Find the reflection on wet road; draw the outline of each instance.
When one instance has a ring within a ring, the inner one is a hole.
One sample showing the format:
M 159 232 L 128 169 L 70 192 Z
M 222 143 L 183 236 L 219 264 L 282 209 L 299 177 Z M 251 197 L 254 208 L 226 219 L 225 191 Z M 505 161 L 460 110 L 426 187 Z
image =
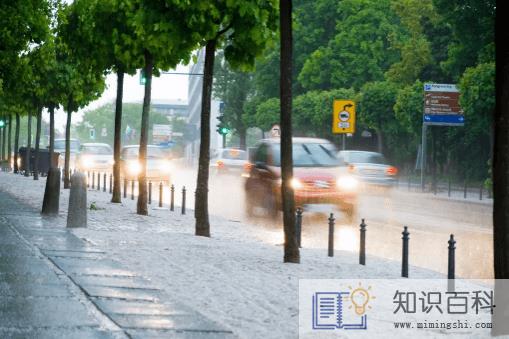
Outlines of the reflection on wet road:
M 447 269 L 447 247 L 450 234 L 454 234 L 456 241 L 456 276 L 466 278 L 493 278 L 492 233 L 492 204 L 450 200 L 427 194 L 406 192 L 406 190 L 394 190 L 388 193 L 362 194 L 359 199 L 359 221 L 354 225 L 348 224 L 338 211 L 332 211 L 336 216 L 335 248 L 343 250 L 358 251 L 359 231 L 360 218 L 365 218 L 367 225 L 367 243 L 368 265 L 370 255 L 397 260 L 401 260 L 401 233 L 407 225 L 410 233 L 410 264 L 446 273 Z M 248 219 L 245 215 L 243 178 L 239 176 L 220 176 L 210 175 L 209 210 L 211 214 L 256 225 L 267 231 L 252 236 L 263 237 L 263 241 L 280 244 L 283 240 L 281 220 L 274 221 L 263 218 L 254 218 Z M 302 247 L 327 249 L 328 214 L 318 213 L 305 213 L 303 220 Z M 188 189 L 187 204 L 188 208 L 194 208 L 194 188 L 196 184 L 196 171 L 187 169 L 179 171 L 174 177 L 176 203 L 180 205 L 182 185 Z M 169 194 L 165 193 L 164 202 L 169 204 Z M 157 199 L 155 192 L 153 197 Z

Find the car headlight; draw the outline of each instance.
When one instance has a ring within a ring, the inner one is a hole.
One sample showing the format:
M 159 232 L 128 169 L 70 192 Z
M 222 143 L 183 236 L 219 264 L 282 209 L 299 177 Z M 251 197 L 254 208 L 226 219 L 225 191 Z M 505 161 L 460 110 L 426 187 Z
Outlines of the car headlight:
M 90 157 L 86 156 L 82 156 L 80 160 L 81 166 L 86 169 L 92 167 L 93 165 L 93 161 Z
M 338 178 L 336 183 L 338 187 L 347 190 L 353 190 L 357 188 L 358 184 L 358 180 L 355 178 L 351 176 L 344 176 L 339 178 Z
M 295 178 L 292 178 L 290 183 L 292 188 L 294 189 L 298 189 L 302 188 L 303 184 L 302 183 L 299 179 Z
M 139 162 L 137 161 L 131 161 L 130 163 L 129 161 L 127 168 L 128 166 L 128 172 L 132 175 L 138 175 L 141 171 L 141 166 Z

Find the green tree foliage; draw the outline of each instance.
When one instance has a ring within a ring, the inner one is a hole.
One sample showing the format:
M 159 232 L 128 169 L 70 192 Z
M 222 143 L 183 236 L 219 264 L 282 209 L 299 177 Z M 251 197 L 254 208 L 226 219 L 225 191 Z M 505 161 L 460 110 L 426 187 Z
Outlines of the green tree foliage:
M 358 89 L 366 82 L 384 80 L 384 74 L 392 64 L 399 60 L 399 52 L 393 48 L 394 40 L 398 38 L 402 27 L 398 24 L 397 17 L 391 7 L 391 2 L 387 0 L 368 0 L 364 1 L 352 0 L 345 0 L 338 5 L 341 15 L 336 26 L 337 33 L 327 46 L 318 48 L 306 61 L 299 76 L 299 80 L 305 89 L 353 88 Z

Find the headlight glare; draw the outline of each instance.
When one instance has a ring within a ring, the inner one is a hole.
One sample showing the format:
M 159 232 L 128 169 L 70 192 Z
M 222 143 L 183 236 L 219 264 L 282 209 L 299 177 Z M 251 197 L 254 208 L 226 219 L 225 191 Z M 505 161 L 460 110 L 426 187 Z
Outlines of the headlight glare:
M 358 184 L 358 180 L 355 178 L 351 176 L 344 176 L 339 178 L 338 178 L 336 183 L 339 188 L 347 190 L 353 190 L 357 188 Z

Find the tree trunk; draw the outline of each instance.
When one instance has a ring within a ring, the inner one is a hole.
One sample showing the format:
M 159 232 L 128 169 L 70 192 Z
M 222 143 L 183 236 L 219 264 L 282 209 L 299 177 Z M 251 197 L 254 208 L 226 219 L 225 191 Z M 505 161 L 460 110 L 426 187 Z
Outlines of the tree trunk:
M 14 173 L 18 173 L 19 171 L 18 163 L 19 153 L 19 145 L 20 125 L 20 117 L 19 113 L 16 113 L 16 126 L 15 131 L 14 150 Z
M 240 128 L 242 129 L 238 129 L 239 139 L 239 148 L 243 150 L 247 150 L 246 149 L 247 129 L 245 128 Z
M 210 237 L 210 226 L 208 212 L 208 185 L 209 173 L 210 151 L 210 114 L 214 64 L 216 47 L 217 42 L 215 39 L 207 41 L 205 52 L 205 58 L 203 82 L 202 93 L 201 114 L 200 133 L 200 141 L 199 158 L 195 204 L 195 235 L 202 236 Z
M 145 70 L 146 80 L 144 98 L 142 114 L 140 138 L 139 159 L 141 170 L 138 179 L 138 190 L 137 213 L 141 215 L 148 215 L 148 204 L 146 174 L 146 165 L 147 161 L 146 157 L 147 153 L 148 131 L 149 115 L 151 96 L 151 88 L 153 64 L 153 57 L 149 52 L 145 51 Z
M 35 147 L 34 164 L 34 180 L 38 180 L 39 178 L 39 156 L 40 142 L 41 128 L 42 112 L 42 108 L 38 108 L 37 114 L 36 131 Z
M 58 167 L 58 160 L 55 164 L 53 160 L 54 156 L 54 144 L 55 136 L 54 115 L 54 106 L 50 105 L 49 109 L 50 123 L 50 129 L 49 144 L 50 164 L 50 168 L 54 168 Z
M 503 16 L 496 16 L 496 24 L 497 42 L 500 46 L 496 51 L 497 70 L 496 75 L 496 107 L 494 121 L 495 136 L 493 158 L 493 180 L 494 208 L 493 212 L 494 260 L 495 290 L 495 302 L 497 306 L 493 318 L 493 335 L 509 335 L 509 330 L 507 326 L 507 314 L 509 314 L 509 293 L 507 293 L 507 284 L 500 279 L 509 279 L 509 132 L 509 47 L 504 43 L 509 37 L 508 31 L 504 29 L 505 25 Z M 499 10 L 504 12 L 503 8 Z
M 114 154 L 113 177 L 113 192 L 111 202 L 116 203 L 121 203 L 121 189 L 120 166 L 121 136 L 122 112 L 123 91 L 124 72 L 121 68 L 117 72 L 117 91 L 115 113 L 114 141 Z
M 8 144 L 7 148 L 8 154 L 8 159 L 7 157 L 9 169 L 11 168 L 11 163 L 12 157 L 11 152 L 12 154 L 12 143 L 11 145 L 12 139 L 12 114 L 9 114 L 8 119 Z
M 295 213 L 294 192 L 291 184 L 291 180 L 293 176 L 292 133 L 292 121 L 291 117 L 292 109 L 292 58 L 293 54 L 292 45 L 292 0 L 280 0 L 280 49 L 281 53 L 280 64 L 280 105 L 281 151 L 281 169 L 282 183 L 281 187 L 283 210 L 283 218 L 285 239 L 284 248 L 284 262 L 300 263 L 300 255 L 296 237 L 295 226 Z
M 3 117 L 2 115 L 2 119 L 4 122 L 4 126 L 5 127 L 1 128 L 1 142 L 0 140 L 1 146 L 1 159 L 2 161 L 6 159 L 5 153 L 6 145 L 6 134 L 7 122 L 4 115 Z
M 27 177 L 29 176 L 31 171 L 30 172 L 31 165 L 30 161 L 31 155 L 31 144 L 32 116 L 29 112 L 28 117 L 27 138 L 27 144 L 25 156 L 24 167 L 25 171 L 24 175 Z
M 70 175 L 69 171 L 70 165 L 70 130 L 71 126 L 72 112 L 68 110 L 67 115 L 66 127 L 65 136 L 65 149 L 64 170 L 64 189 L 68 189 L 70 186 Z

